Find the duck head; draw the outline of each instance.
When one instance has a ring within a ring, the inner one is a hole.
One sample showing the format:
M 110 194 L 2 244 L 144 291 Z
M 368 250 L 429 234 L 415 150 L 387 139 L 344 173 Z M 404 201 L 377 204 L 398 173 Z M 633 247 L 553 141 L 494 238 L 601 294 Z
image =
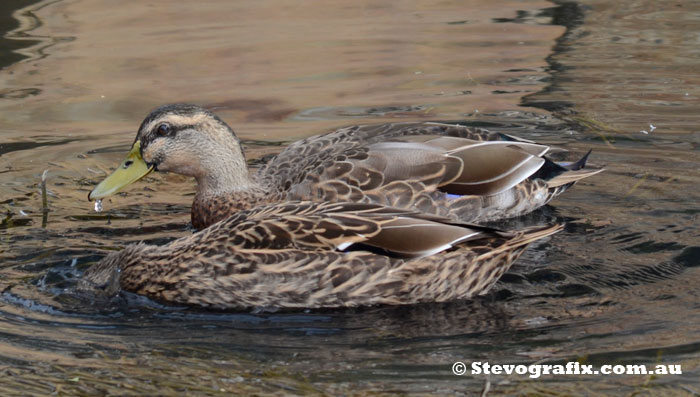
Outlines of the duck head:
M 154 171 L 165 171 L 194 177 L 197 181 L 200 190 L 221 191 L 244 187 L 249 183 L 247 164 L 238 138 L 230 127 L 218 117 L 209 111 L 196 105 L 184 104 L 172 104 L 162 106 L 152 111 L 143 121 L 129 153 L 116 170 L 93 189 L 89 194 L 89 200 L 101 199 L 112 195 Z

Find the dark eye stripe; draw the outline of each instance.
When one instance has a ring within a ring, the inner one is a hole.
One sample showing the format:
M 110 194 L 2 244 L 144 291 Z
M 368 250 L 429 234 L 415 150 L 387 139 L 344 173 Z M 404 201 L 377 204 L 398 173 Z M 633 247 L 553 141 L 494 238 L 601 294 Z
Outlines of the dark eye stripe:
M 196 129 L 196 126 L 192 124 L 178 125 L 173 125 L 165 123 L 160 123 L 152 130 L 151 137 L 152 137 L 149 141 L 159 137 L 174 137 L 181 131 L 189 129 Z M 164 135 L 160 132 L 161 126 L 167 125 L 168 132 Z
M 164 136 L 159 134 L 158 130 L 160 126 L 167 123 L 158 123 L 143 137 L 141 145 L 141 152 L 153 141 L 158 138 L 164 137 L 167 138 L 172 138 L 176 136 L 178 132 L 188 129 L 196 129 L 197 126 L 193 124 L 176 125 L 168 124 L 170 128 L 168 134 Z

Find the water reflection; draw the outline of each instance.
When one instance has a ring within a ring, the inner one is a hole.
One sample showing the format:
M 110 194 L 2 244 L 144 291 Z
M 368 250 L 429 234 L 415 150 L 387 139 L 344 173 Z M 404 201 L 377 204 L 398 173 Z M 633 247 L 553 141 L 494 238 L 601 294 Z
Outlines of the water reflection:
M 654 7 L 651 2 L 638 0 L 610 3 L 604 1 L 588 0 L 581 2 L 563 2 L 553 17 L 567 27 L 566 33 L 559 38 L 553 54 L 547 58 L 554 76 L 551 86 L 543 91 L 523 98 L 523 104 L 555 111 L 564 110 L 563 103 L 575 109 L 572 119 L 577 122 L 599 121 L 597 127 L 606 135 L 616 136 L 621 133 L 640 135 L 640 131 L 649 129 L 649 123 L 659 127 L 655 132 L 665 137 L 674 136 L 683 141 L 697 143 L 697 134 L 692 134 L 698 124 L 698 114 L 695 110 L 699 97 L 696 69 L 698 36 L 688 32 L 696 32 L 700 25 L 696 13 L 698 4 L 679 2 L 666 4 L 661 7 Z
M 22 13 L 23 20 L 18 19 L 18 15 L 14 11 L 23 8 L 39 2 L 37 0 L 9 0 L 1 2 L 0 7 L 0 69 L 18 62 L 29 57 L 23 54 L 18 50 L 38 44 L 40 40 L 35 40 L 29 39 L 27 32 L 34 23 L 28 21 L 32 16 L 27 13 Z

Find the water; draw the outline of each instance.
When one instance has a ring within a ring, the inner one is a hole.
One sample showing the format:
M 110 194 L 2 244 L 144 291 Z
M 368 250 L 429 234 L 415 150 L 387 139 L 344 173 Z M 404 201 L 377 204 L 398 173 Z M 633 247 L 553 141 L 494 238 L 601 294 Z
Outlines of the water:
M 466 1 L 386 3 L 362 2 L 336 6 L 313 1 L 299 7 L 284 1 L 226 4 L 214 1 L 199 3 L 130 2 L 115 8 L 106 1 L 8 2 L 1 7 L 29 7 L 0 22 L 13 40 L 3 40 L 0 76 L 0 362 L 0 394 L 199 394 L 246 393 L 309 394 L 396 393 L 434 395 L 479 393 L 489 379 L 491 394 L 570 394 L 629 393 L 688 395 L 699 392 L 700 316 L 697 287 L 700 280 L 699 200 L 700 86 L 698 82 L 700 7 L 692 2 L 623 1 Z M 567 221 L 566 231 L 530 249 L 487 297 L 473 301 L 412 306 L 305 312 L 213 313 L 160 305 L 130 294 L 106 303 L 65 292 L 85 268 L 109 252 L 135 241 L 162 243 L 186 234 L 194 181 L 175 175 L 153 174 L 116 197 L 105 200 L 105 211 L 96 214 L 86 194 L 127 152 L 140 120 L 155 106 L 175 100 L 209 106 L 232 125 L 247 146 L 251 163 L 299 138 L 344 125 L 401 120 L 457 120 L 562 147 L 578 154 L 592 147 L 592 161 L 608 170 L 579 184 L 540 212 L 502 224 L 506 227 Z M 562 363 L 573 360 L 591 364 L 682 364 L 682 376 L 544 376 L 534 381 L 524 376 L 452 375 L 453 362 L 487 361 L 500 364 Z M 42 211 L 40 180 L 47 168 L 48 214 Z

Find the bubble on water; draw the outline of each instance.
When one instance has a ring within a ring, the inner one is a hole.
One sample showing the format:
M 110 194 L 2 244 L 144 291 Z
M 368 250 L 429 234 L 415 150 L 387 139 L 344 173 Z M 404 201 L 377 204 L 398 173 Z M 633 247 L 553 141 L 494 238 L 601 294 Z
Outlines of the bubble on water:
M 94 210 L 99 213 L 100 212 L 103 210 L 102 201 L 103 200 L 99 199 L 95 201 L 95 203 Z

